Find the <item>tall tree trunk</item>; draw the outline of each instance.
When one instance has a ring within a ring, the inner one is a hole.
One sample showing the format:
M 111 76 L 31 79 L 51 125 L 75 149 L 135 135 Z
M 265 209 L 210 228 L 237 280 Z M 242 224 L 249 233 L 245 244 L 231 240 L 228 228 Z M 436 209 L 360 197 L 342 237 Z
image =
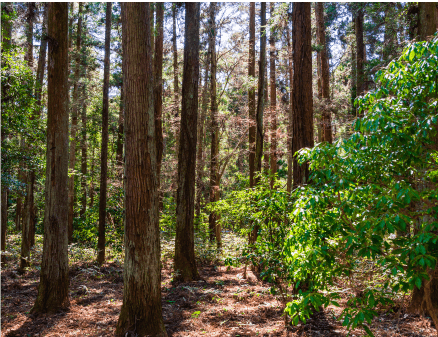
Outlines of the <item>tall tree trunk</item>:
M 44 245 L 37 299 L 30 313 L 35 314 L 47 312 L 54 312 L 69 306 L 68 289 L 69 285 L 68 270 L 68 235 L 67 231 L 68 215 L 68 192 L 67 188 L 68 168 L 68 41 L 68 3 L 50 3 L 48 15 L 49 50 L 48 69 L 48 110 L 47 133 L 46 177 L 45 194 Z
M 155 135 L 157 143 L 157 175 L 160 185 L 161 167 L 163 152 L 163 139 L 162 116 L 162 103 L 163 81 L 162 77 L 163 65 L 163 33 L 164 11 L 164 3 L 155 3 L 156 9 L 156 29 L 157 35 L 155 39 L 154 75 L 155 85 L 154 92 L 155 122 L 156 120 L 155 129 Z
M 255 163 L 255 172 L 261 172 L 262 168 L 263 142 L 264 135 L 263 132 L 263 116 L 265 100 L 267 95 L 265 95 L 265 82 L 266 54 L 266 3 L 261 2 L 261 15 L 260 13 L 261 20 L 260 47 L 259 77 L 258 90 L 258 98 L 256 116 L 256 140 Z M 259 179 L 255 179 L 255 183 L 257 183 Z
M 422 41 L 426 40 L 426 38 L 433 35 L 437 30 L 437 15 L 436 2 L 419 2 L 418 5 L 419 9 L 418 20 L 418 39 Z
M 320 2 L 315 3 L 316 9 L 317 37 L 318 43 L 321 47 L 319 54 L 320 55 L 321 89 L 322 97 L 326 103 L 325 106 L 329 104 L 330 98 L 330 92 L 329 83 L 330 77 L 328 63 L 327 49 L 325 35 L 324 12 L 324 4 Z M 322 140 L 331 144 L 333 140 L 331 122 L 331 117 L 329 109 L 323 109 L 322 116 Z
M 162 317 L 159 226 L 157 165 L 156 158 L 155 121 L 153 97 L 154 86 L 151 47 L 150 5 L 146 3 L 122 3 L 123 81 L 125 88 L 125 126 L 126 130 L 125 151 L 125 207 L 126 211 L 125 226 L 125 250 L 123 304 L 116 329 L 116 336 L 123 336 L 135 326 L 135 333 L 142 336 L 167 336 Z
M 177 275 L 176 279 L 185 281 L 190 281 L 199 277 L 196 265 L 194 246 L 194 210 L 195 192 L 196 156 L 197 132 L 194 131 L 193 126 L 197 125 L 198 105 L 199 50 L 200 4 L 201 3 L 186 2 L 185 28 L 184 61 L 182 93 L 181 124 L 178 163 L 178 187 L 177 194 L 176 227 L 174 269 Z
M 175 116 L 179 116 L 179 102 L 178 95 L 179 91 L 178 76 L 178 66 L 177 45 L 176 24 L 176 3 L 173 3 L 172 5 L 173 33 L 172 44 L 173 42 L 173 59 L 174 81 L 174 98 Z
M 312 85 L 312 60 L 311 37 L 311 12 L 310 3 L 294 3 L 292 16 L 293 28 L 293 62 L 294 70 L 292 103 L 293 107 L 293 132 L 292 149 L 294 154 L 299 150 L 303 148 L 311 148 L 314 146 L 313 131 L 313 108 Z M 309 179 L 308 163 L 298 165 L 297 158 L 294 156 L 293 165 L 293 187 L 300 185 L 307 184 Z
M 82 135 L 81 142 L 81 149 L 82 153 L 81 160 L 81 180 L 82 198 L 80 214 L 80 217 L 83 217 L 85 215 L 87 207 L 87 173 L 88 169 L 87 164 L 87 148 L 88 150 L 87 143 L 87 104 L 86 100 L 87 92 L 85 84 L 82 88 L 82 94 L 83 98 L 82 103 L 81 118 L 82 126 L 81 131 Z
M 197 166 L 197 176 L 196 185 L 197 189 L 196 193 L 195 208 L 196 218 L 200 219 L 201 202 L 201 198 L 203 194 L 204 188 L 203 178 L 204 176 L 204 127 L 208 106 L 208 99 L 210 67 L 210 53 L 211 51 L 209 47 L 206 57 L 205 66 L 204 84 L 202 96 L 202 108 L 201 117 L 198 123 L 198 135 L 197 156 L 196 160 Z
M 117 165 L 122 166 L 123 166 L 123 146 L 124 140 L 123 142 L 124 136 L 124 107 L 123 98 L 124 90 L 123 81 L 120 86 L 120 101 L 119 112 L 118 127 L 117 136 L 116 155 L 116 159 Z
M 76 47 L 76 54 L 73 90 L 73 100 L 71 110 L 71 124 L 70 137 L 71 139 L 69 155 L 69 166 L 70 176 L 68 179 L 68 198 L 69 196 L 68 205 L 68 237 L 70 243 L 72 241 L 73 229 L 74 208 L 75 196 L 75 174 L 74 174 L 76 159 L 76 139 L 78 115 L 79 95 L 79 82 L 81 62 L 80 54 L 81 50 L 82 20 L 82 12 L 83 4 L 79 3 L 77 34 Z
M 357 95 L 359 96 L 364 94 L 365 87 L 364 85 L 365 77 L 364 70 L 365 48 L 363 38 L 363 31 L 364 15 L 363 10 L 364 9 L 360 8 L 357 13 L 355 19 L 356 48 L 356 73 L 357 71 L 356 80 Z
M 433 318 L 434 323 L 436 324 L 438 303 L 438 262 L 434 268 L 428 268 L 429 280 L 423 280 L 420 290 L 416 287 L 413 289 L 409 311 L 416 313 L 426 313 Z M 418 5 L 419 9 L 418 24 L 418 40 L 423 41 L 425 40 L 436 32 L 437 20 L 436 3 L 432 2 L 431 3 L 419 2 Z M 435 123 L 435 129 L 436 133 L 435 138 L 436 142 L 434 148 L 436 151 L 438 144 L 438 123 Z M 430 184 L 427 188 L 434 188 Z
M 357 78 L 356 57 L 356 42 L 357 41 L 353 40 L 351 46 L 351 105 L 352 111 L 351 109 L 351 114 L 355 116 L 357 114 L 357 110 L 354 103 L 357 96 Z M 355 32 L 355 19 L 353 14 L 352 21 L 352 27 Z
M 275 26 L 271 27 L 270 36 L 269 43 L 270 41 L 270 93 L 271 97 L 270 101 L 271 125 L 271 132 L 270 167 L 270 173 L 271 177 L 270 182 L 270 187 L 273 188 L 274 186 L 275 178 L 274 176 L 277 171 L 277 139 L 276 135 L 277 131 L 277 112 L 276 89 L 276 50 L 275 46 L 276 38 L 276 31 Z M 275 7 L 275 3 L 271 1 L 270 6 L 270 14 L 272 18 L 274 13 Z
M 256 114 L 255 86 L 251 85 L 248 91 L 248 101 L 249 121 L 250 125 L 249 130 L 249 165 L 250 187 L 254 187 L 255 185 L 254 177 L 255 159 L 255 146 L 256 124 L 255 118 Z M 248 75 L 253 82 L 255 79 L 255 2 L 251 2 L 250 5 L 249 38 L 249 50 L 248 71 Z
M 91 165 L 90 174 L 90 186 L 89 190 L 90 200 L 90 205 L 89 203 L 90 208 L 94 206 L 94 193 L 95 195 L 94 186 L 94 182 L 93 178 L 94 176 L 95 160 L 94 162 L 95 154 L 95 149 L 96 148 L 92 147 Z
M 12 23 L 9 18 L 13 11 L 13 8 L 11 4 L 2 3 L 1 6 L 2 15 L 4 13 L 6 19 L 2 20 L 2 51 L 1 49 L 2 55 L 10 50 L 11 46 L 12 30 Z M 8 188 L 5 183 L 1 183 L 1 251 L 5 251 L 6 245 L 6 238 L 8 218 Z M 1 86 L 1 97 L 5 97 L 8 89 L 7 81 L 2 81 Z M 3 148 L 3 143 L 6 138 L 6 134 L 2 128 L 1 136 L 1 142 Z M 7 121 L 2 110 L 2 127 L 6 125 Z M 2 57 L 2 62 L 1 67 L 3 68 L 4 59 Z M 5 171 L 4 167 L 1 168 Z
M 108 1 L 106 9 L 105 45 L 104 71 L 103 92 L 102 126 L 101 166 L 100 185 L 99 208 L 99 224 L 98 243 L 97 262 L 100 266 L 105 260 L 105 243 L 106 209 L 107 200 L 106 196 L 107 192 L 107 182 L 108 160 L 108 127 L 109 93 L 110 60 L 110 47 L 111 27 L 112 7 L 112 3 Z
M 20 269 L 23 270 L 29 265 L 29 260 L 30 249 L 35 243 L 35 178 L 36 180 L 35 170 L 32 166 L 27 177 L 25 210 L 24 214 L 23 225 L 21 240 L 21 248 Z M 41 104 L 41 96 L 44 77 L 44 73 L 46 62 L 47 36 L 47 12 L 48 4 L 45 2 L 44 7 L 42 28 L 42 32 L 38 62 L 35 87 L 35 95 L 37 107 L 35 109 L 32 119 L 39 118 L 42 109 Z
M 265 76 L 264 76 L 266 65 L 266 3 L 262 2 L 260 15 L 261 21 L 260 44 L 260 54 L 259 73 L 258 94 L 258 98 L 256 116 L 256 136 L 255 159 L 255 173 L 260 173 L 262 169 L 263 141 L 263 120 L 264 100 L 266 96 L 264 95 L 265 89 Z M 255 223 L 253 229 L 249 237 L 249 243 L 252 244 L 257 240 L 259 225 Z M 256 185 L 259 182 L 260 178 L 256 177 L 254 180 Z
M 24 194 L 21 188 L 18 193 L 16 209 L 16 228 L 25 232 L 25 239 L 24 246 L 28 246 L 29 232 L 28 228 L 24 228 L 24 224 L 26 219 L 26 210 L 28 207 L 27 203 L 29 198 L 27 196 L 29 175 L 26 177 L 24 160 L 19 164 L 18 175 L 18 180 L 26 186 L 26 193 Z M 32 2 L 27 3 L 26 24 L 26 52 L 24 58 L 31 70 L 33 70 L 34 61 L 33 52 L 33 25 L 35 17 L 36 4 Z M 24 136 L 20 140 L 21 153 L 30 152 L 29 144 L 26 145 L 26 142 Z M 27 197 L 25 197 L 23 202 L 24 195 Z
M 211 28 L 210 29 L 210 41 L 209 39 L 211 54 L 211 79 L 210 83 L 211 95 L 211 154 L 210 177 L 210 202 L 214 202 L 219 200 L 219 136 L 218 113 L 216 86 L 217 59 L 216 56 L 216 26 L 215 21 L 216 3 L 211 2 L 209 11 Z M 220 227 L 217 222 L 217 215 L 215 212 L 211 212 L 209 218 L 210 241 L 216 240 L 218 246 L 222 245 L 221 244 Z
M 287 188 L 287 192 L 291 193 L 292 189 L 293 165 L 293 160 L 292 143 L 293 137 L 292 133 L 293 119 L 293 98 L 292 100 L 293 92 L 293 59 L 292 46 L 290 34 L 290 25 L 288 22 L 286 34 L 287 32 L 288 55 L 289 63 L 288 67 L 289 75 L 289 86 L 290 90 L 289 95 L 289 106 L 287 116 L 288 114 L 288 126 L 287 130 L 288 134 L 287 143 L 287 159 L 288 163 Z

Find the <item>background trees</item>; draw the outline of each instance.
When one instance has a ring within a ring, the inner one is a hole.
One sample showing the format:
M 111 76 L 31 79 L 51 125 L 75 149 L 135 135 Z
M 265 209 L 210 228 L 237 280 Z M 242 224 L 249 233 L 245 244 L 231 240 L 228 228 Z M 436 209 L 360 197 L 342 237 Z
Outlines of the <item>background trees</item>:
M 436 30 L 436 4 L 327 3 L 307 4 L 272 4 L 267 12 L 265 3 L 221 3 L 199 4 L 199 9 L 184 3 L 163 3 L 152 6 L 129 5 L 130 11 L 149 12 L 149 19 L 121 15 L 120 4 L 71 3 L 68 15 L 68 52 L 63 54 L 67 61 L 67 89 L 55 87 L 50 82 L 59 79 L 45 75 L 46 47 L 51 44 L 50 52 L 59 52 L 51 34 L 46 34 L 47 6 L 39 3 L 31 4 L 2 4 L 2 250 L 8 264 L 20 245 L 20 272 L 25 274 L 42 260 L 38 254 L 44 234 L 46 247 L 54 241 L 62 251 L 56 263 L 65 275 L 66 252 L 62 235 L 55 240 L 53 230 L 47 228 L 52 212 L 45 207 L 63 207 L 61 197 L 53 201 L 52 186 L 52 166 L 50 138 L 54 97 L 65 102 L 70 126 L 68 189 L 68 220 L 70 251 L 83 248 L 98 252 L 98 262 L 105 267 L 105 259 L 126 258 L 125 282 L 127 301 L 123 308 L 119 332 L 134 321 L 135 311 L 142 310 L 145 317 L 158 317 L 156 333 L 164 333 L 160 314 L 151 309 L 159 305 L 159 240 L 175 249 L 174 264 L 181 272 L 182 280 L 197 278 L 196 260 L 205 256 L 193 247 L 201 246 L 222 259 L 220 245 L 232 235 L 251 236 L 251 247 L 240 261 L 266 262 L 265 274 L 287 275 L 290 265 L 275 265 L 274 260 L 283 261 L 285 250 L 280 250 L 292 228 L 318 229 L 327 237 L 339 230 L 324 227 L 334 217 L 359 237 L 353 244 L 363 259 L 368 258 L 361 249 L 368 243 L 390 240 L 391 230 L 376 229 L 377 238 L 360 231 L 354 214 L 367 215 L 375 205 L 370 223 L 383 220 L 371 194 L 386 193 L 385 198 L 412 200 L 386 212 L 404 219 L 407 228 L 397 228 L 400 241 L 391 241 L 425 263 L 406 266 L 411 270 L 409 285 L 395 291 L 406 292 L 419 283 L 417 303 L 424 303 L 426 275 L 432 275 L 430 243 L 419 240 L 417 229 L 434 241 L 437 230 L 432 220 L 420 223 L 421 216 L 433 219 L 435 175 L 435 133 L 426 124 L 437 126 L 433 110 L 421 104 L 435 104 L 435 84 L 427 82 L 417 64 L 430 61 L 430 74 L 434 75 L 434 43 L 410 45 L 414 41 L 431 40 Z M 419 139 L 411 129 L 418 120 L 426 121 L 415 129 L 428 135 L 421 144 L 425 149 L 411 148 L 409 153 L 418 155 L 415 164 L 396 146 L 385 144 L 393 134 Z M 145 303 L 138 300 L 135 279 L 150 276 L 151 306 L 143 310 Z M 387 177 L 385 169 L 357 144 L 379 152 L 376 156 L 398 174 Z M 413 68 L 410 81 L 397 70 L 400 63 Z M 364 198 L 352 212 L 348 205 L 354 193 Z M 384 70 L 387 77 L 404 77 L 399 87 L 381 77 Z M 353 243 L 344 234 L 335 247 L 349 248 Z M 341 207 L 346 214 L 326 214 L 324 208 Z M 305 200 L 331 200 L 321 209 Z M 400 113 L 404 109 L 416 111 L 415 120 Z M 48 253 L 44 251 L 42 268 L 48 270 Z M 399 105 L 399 96 L 409 101 L 412 106 Z M 404 97 L 402 86 L 418 99 Z M 269 36 L 269 67 L 267 67 L 266 43 Z M 359 189 L 371 185 L 376 189 L 365 193 Z M 138 45 L 122 51 L 122 43 Z M 327 244 L 315 237 L 311 245 Z M 298 242 L 292 242 L 294 249 L 305 249 Z M 303 280 L 311 280 L 315 274 L 305 274 Z M 429 93 L 419 92 L 421 86 L 429 88 Z M 393 157 L 405 158 L 399 162 L 390 162 Z M 342 182 L 358 180 L 359 186 Z M 404 243 L 416 245 L 411 252 Z M 269 280 L 279 286 L 281 278 Z M 380 187 L 379 180 L 390 184 Z M 376 162 L 370 169 L 367 161 Z M 43 289 L 45 272 L 41 273 Z

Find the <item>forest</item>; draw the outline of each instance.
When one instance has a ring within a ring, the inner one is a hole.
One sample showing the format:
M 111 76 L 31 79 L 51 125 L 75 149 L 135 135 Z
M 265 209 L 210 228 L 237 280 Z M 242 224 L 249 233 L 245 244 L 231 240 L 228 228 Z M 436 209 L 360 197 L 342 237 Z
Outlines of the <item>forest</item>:
M 67 3 L 1 2 L 1 336 L 115 336 L 119 337 L 216 336 L 395 336 L 416 337 L 438 336 L 438 2 L 249 2 L 125 3 L 73 2 Z

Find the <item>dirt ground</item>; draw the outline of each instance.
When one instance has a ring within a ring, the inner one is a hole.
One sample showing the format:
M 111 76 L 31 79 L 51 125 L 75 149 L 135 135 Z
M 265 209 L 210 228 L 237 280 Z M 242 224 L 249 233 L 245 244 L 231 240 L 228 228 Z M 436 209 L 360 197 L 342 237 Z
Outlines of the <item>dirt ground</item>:
M 280 303 L 269 293 L 269 285 L 259 280 L 249 271 L 247 279 L 243 279 L 243 268 L 229 268 L 221 266 L 205 265 L 198 267 L 203 280 L 175 285 L 171 283 L 171 271 L 169 263 L 162 271 L 162 300 L 165 325 L 169 336 L 291 336 L 346 336 L 347 332 L 336 319 L 342 308 L 326 308 L 323 312 L 317 313 L 306 324 L 286 329 L 284 323 L 284 318 Z M 70 269 L 70 310 L 56 315 L 46 315 L 35 317 L 28 314 L 36 298 L 39 274 L 37 270 L 28 271 L 21 276 L 14 270 L 7 268 L 1 272 L 1 336 L 113 336 L 122 302 L 123 288 L 122 268 L 119 264 L 111 263 L 99 268 L 90 263 L 75 263 Z M 398 336 L 415 337 L 438 336 L 430 319 L 405 314 L 400 310 L 395 313 L 383 313 L 373 321 L 371 328 L 375 336 Z M 364 331 L 358 329 L 349 336 L 365 336 Z

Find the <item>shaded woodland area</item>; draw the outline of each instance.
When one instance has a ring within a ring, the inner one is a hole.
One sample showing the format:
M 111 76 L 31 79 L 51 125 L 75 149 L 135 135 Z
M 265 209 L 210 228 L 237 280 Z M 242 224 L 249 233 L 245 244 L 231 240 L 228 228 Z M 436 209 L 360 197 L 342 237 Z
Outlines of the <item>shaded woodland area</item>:
M 7 336 L 438 336 L 438 3 L 335 3 L 1 3 L 1 332 Z

